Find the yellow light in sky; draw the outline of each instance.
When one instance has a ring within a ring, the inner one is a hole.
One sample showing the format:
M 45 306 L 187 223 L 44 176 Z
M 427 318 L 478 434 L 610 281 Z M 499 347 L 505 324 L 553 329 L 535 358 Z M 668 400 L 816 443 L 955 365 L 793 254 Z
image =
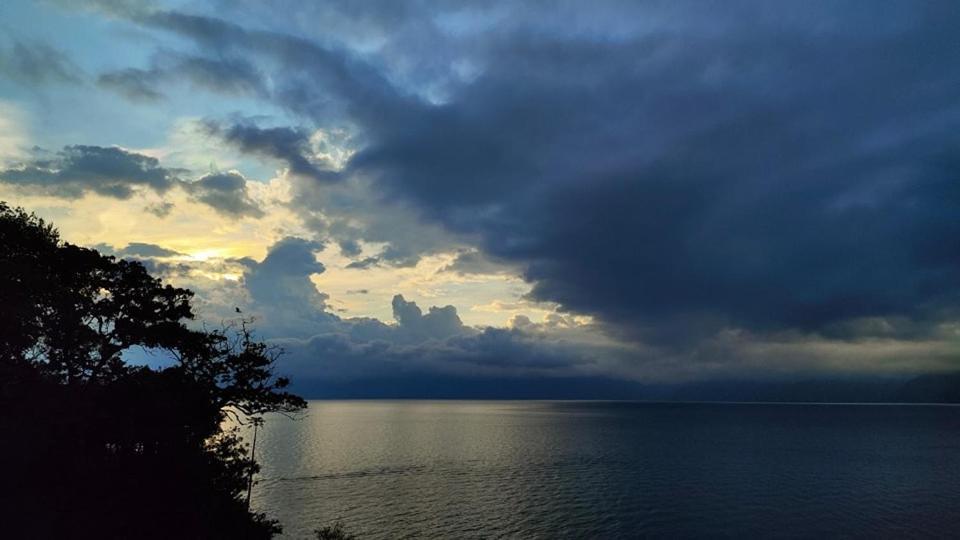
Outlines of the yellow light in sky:
M 219 257 L 223 253 L 224 249 L 215 248 L 210 249 L 205 249 L 197 251 L 192 252 L 188 254 L 188 259 L 196 261 L 206 261 L 212 258 Z

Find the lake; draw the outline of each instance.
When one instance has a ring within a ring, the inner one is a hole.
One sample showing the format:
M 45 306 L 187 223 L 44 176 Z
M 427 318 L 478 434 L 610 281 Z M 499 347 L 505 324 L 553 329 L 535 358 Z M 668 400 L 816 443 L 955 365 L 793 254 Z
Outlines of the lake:
M 254 490 L 254 507 L 282 521 L 287 538 L 308 538 L 315 527 L 338 520 L 361 538 L 549 538 L 722 537 L 945 537 L 957 534 L 960 517 L 960 407 L 948 406 L 499 401 L 311 401 L 305 419 L 270 418 L 259 434 L 257 453 L 263 467 Z

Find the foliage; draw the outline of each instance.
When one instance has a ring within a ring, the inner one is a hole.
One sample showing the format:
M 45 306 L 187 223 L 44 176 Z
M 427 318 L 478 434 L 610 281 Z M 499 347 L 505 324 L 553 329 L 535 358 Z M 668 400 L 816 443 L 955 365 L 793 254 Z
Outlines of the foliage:
M 226 428 L 228 415 L 238 420 L 271 412 L 294 413 L 306 405 L 302 399 L 286 391 L 289 380 L 272 375 L 278 352 L 255 340 L 246 320 L 216 331 L 190 327 L 192 291 L 166 285 L 149 275 L 142 265 L 62 242 L 56 230 L 34 215 L 0 202 L 0 433 L 4 434 L 0 458 L 10 471 L 0 496 L 0 508 L 11 515 L 4 532 L 12 536 L 49 537 L 66 536 L 182 538 L 267 538 L 280 530 L 276 523 L 248 511 L 242 500 L 248 476 L 257 469 L 235 428 Z M 160 371 L 124 363 L 123 353 L 133 347 L 169 352 L 174 365 Z

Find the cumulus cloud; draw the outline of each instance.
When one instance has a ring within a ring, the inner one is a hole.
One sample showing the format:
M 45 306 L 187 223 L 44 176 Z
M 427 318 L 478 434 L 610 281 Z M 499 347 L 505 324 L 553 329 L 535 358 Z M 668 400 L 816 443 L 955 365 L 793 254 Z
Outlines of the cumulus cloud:
M 325 247 L 320 243 L 291 236 L 274 243 L 262 261 L 244 259 L 225 262 L 245 268 L 241 282 L 248 300 L 241 302 L 232 282 L 221 282 L 232 291 L 229 295 L 217 293 L 210 282 L 201 283 L 200 297 L 207 299 L 202 308 L 212 313 L 229 314 L 233 309 L 226 305 L 211 305 L 208 300 L 216 298 L 242 307 L 242 313 L 256 317 L 260 334 L 286 349 L 279 368 L 298 377 L 306 385 L 328 376 L 336 380 L 353 380 L 402 374 L 447 374 L 459 376 L 481 373 L 512 377 L 538 373 L 556 376 L 577 374 L 615 349 L 584 334 L 556 332 L 557 327 L 532 322 L 528 328 L 501 329 L 469 327 L 462 322 L 455 306 L 432 306 L 426 309 L 398 294 L 391 300 L 394 324 L 367 317 L 342 318 L 331 312 L 328 295 L 320 291 L 311 277 L 322 276 L 326 268 L 316 257 Z M 366 289 L 354 293 L 367 294 Z
M 416 342 L 403 342 L 388 334 L 385 339 L 358 340 L 348 332 L 319 334 L 303 340 L 293 339 L 276 340 L 288 351 L 283 367 L 299 374 L 301 385 L 306 388 L 325 381 L 387 379 L 413 376 L 428 379 L 438 375 L 457 376 L 462 383 L 467 378 L 481 376 L 520 377 L 534 375 L 553 377 L 583 375 L 582 366 L 593 361 L 578 351 L 511 330 L 488 328 L 482 331 L 454 336 L 448 339 Z
M 395 380 L 411 377 L 429 380 L 438 376 L 447 376 L 461 379 L 482 376 L 516 378 L 534 376 L 558 377 L 591 376 L 593 366 L 604 358 L 622 354 L 611 348 L 540 332 L 526 332 L 519 329 L 473 328 L 462 325 L 454 306 L 430 307 L 426 314 L 414 303 L 397 294 L 392 302 L 396 324 L 389 325 L 372 318 L 335 319 L 315 328 L 317 332 L 309 337 L 273 339 L 287 351 L 281 367 L 298 376 L 301 386 L 308 389 L 333 381 Z
M 228 171 L 217 173 L 209 173 L 192 182 L 183 184 L 184 188 L 197 200 L 209 206 L 221 214 L 229 217 L 236 218 L 244 216 L 258 218 L 263 217 L 264 213 L 259 204 L 251 198 L 247 186 L 247 179 L 237 171 Z
M 129 199 L 138 188 L 146 188 L 162 194 L 177 185 L 182 170 L 162 167 L 156 158 L 119 148 L 84 145 L 68 146 L 53 155 L 39 150 L 34 158 L 0 171 L 0 182 L 31 188 L 66 198 L 78 198 L 89 192 L 120 199 Z
M 392 301 L 393 316 L 401 330 L 415 339 L 441 339 L 460 334 L 465 330 L 455 307 L 451 305 L 440 307 L 431 307 L 427 314 L 423 314 L 415 302 L 407 302 L 402 295 L 395 295 Z
M 326 267 L 316 259 L 316 253 L 325 249 L 322 243 L 294 237 L 287 237 L 276 242 L 269 250 L 265 258 L 259 262 L 249 260 L 243 261 L 247 268 L 243 276 L 243 282 L 253 302 L 253 309 L 263 313 L 264 324 L 278 332 L 291 332 L 291 335 L 311 332 L 316 324 L 329 322 L 334 316 L 326 312 L 328 295 L 319 291 L 311 280 L 311 276 L 325 273 Z
M 149 190 L 162 195 L 175 187 L 185 190 L 193 199 L 209 206 L 222 215 L 233 218 L 246 217 L 261 218 L 264 214 L 259 203 L 250 196 L 247 179 L 237 171 L 209 173 L 193 181 L 184 180 L 188 170 L 162 166 L 157 158 L 120 148 L 83 145 L 74 145 L 54 154 L 35 148 L 33 158 L 0 171 L 0 182 L 64 198 L 79 198 L 90 192 L 119 199 L 129 199 L 139 190 Z M 145 207 L 146 211 L 159 217 L 166 217 L 172 211 L 173 203 L 161 202 Z

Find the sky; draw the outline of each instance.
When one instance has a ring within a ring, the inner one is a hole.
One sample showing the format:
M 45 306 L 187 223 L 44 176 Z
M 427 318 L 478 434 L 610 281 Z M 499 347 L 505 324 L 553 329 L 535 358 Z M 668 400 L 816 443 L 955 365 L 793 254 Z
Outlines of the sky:
M 205 2 L 7 0 L 0 4 L 0 198 L 54 222 L 67 241 L 143 262 L 157 277 L 195 291 L 199 320 L 216 325 L 241 313 L 255 318 L 259 335 L 286 350 L 277 367 L 310 396 L 340 387 L 442 391 L 535 387 L 545 396 L 578 387 L 597 397 L 624 385 L 663 385 L 733 380 L 848 379 L 956 372 L 960 363 L 960 6 L 951 1 L 804 2 L 780 1 L 379 1 L 209 0 Z

